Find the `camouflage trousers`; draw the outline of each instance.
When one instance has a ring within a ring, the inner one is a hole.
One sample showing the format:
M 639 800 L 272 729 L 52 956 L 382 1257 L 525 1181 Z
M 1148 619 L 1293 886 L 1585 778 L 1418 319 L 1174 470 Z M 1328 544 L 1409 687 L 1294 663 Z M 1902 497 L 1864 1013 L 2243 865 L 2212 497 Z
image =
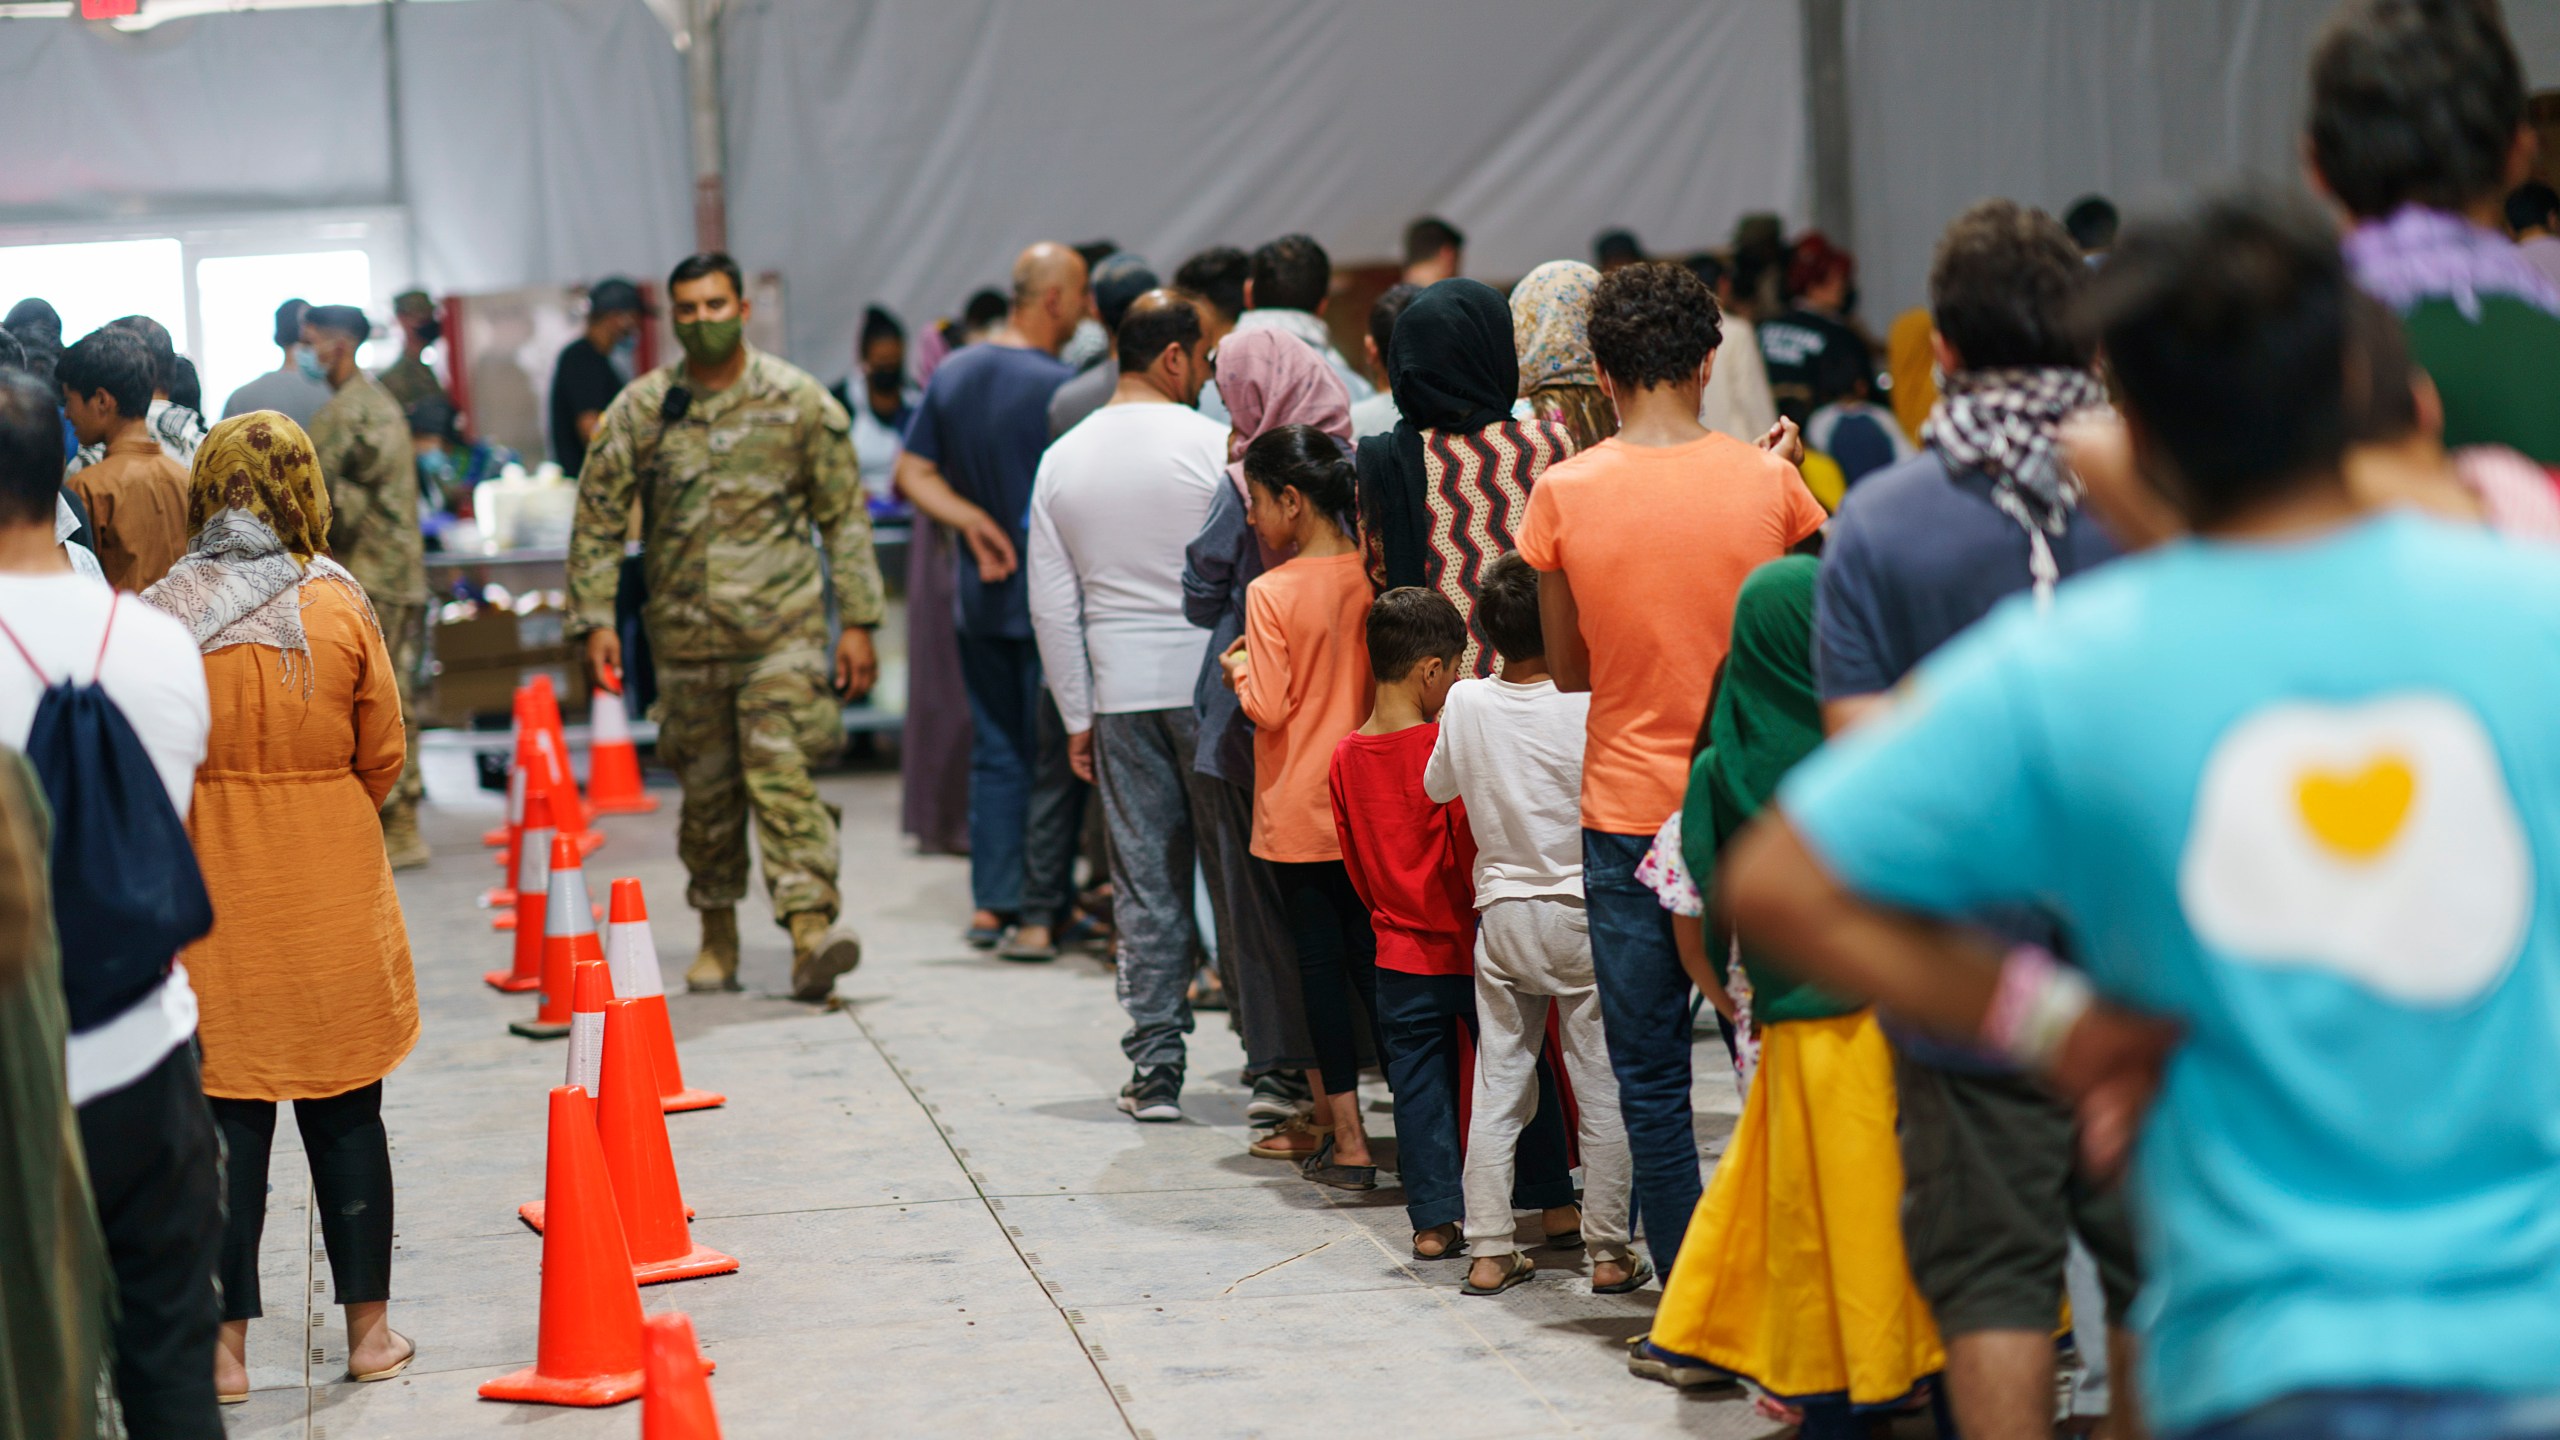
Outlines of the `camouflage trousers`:
M 424 604 L 375 604 L 375 612 L 393 665 L 405 731 L 406 757 L 399 780 L 385 798 L 382 809 L 413 808 L 424 795 L 419 760 L 420 718 L 416 695 L 423 668 L 428 609 Z
M 659 725 L 658 758 L 678 775 L 683 797 L 677 844 L 689 878 L 688 901 L 696 910 L 732 907 L 744 896 L 747 879 L 747 818 L 752 808 L 766 886 L 776 919 L 812 911 L 833 919 L 839 913 L 839 807 L 820 799 L 810 770 L 842 749 L 842 708 L 829 686 L 823 649 L 803 648 L 724 661 L 656 661 Z

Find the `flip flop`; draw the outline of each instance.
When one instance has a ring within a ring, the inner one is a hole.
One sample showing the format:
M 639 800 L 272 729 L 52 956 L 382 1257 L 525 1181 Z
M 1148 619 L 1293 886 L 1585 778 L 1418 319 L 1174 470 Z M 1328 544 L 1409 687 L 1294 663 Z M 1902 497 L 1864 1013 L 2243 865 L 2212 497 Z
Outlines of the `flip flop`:
M 1629 1262 L 1630 1270 L 1628 1278 L 1618 1283 L 1606 1286 L 1595 1284 L 1591 1287 L 1594 1295 L 1612 1295 L 1634 1293 L 1654 1278 L 1654 1273 L 1649 1265 L 1640 1258 L 1631 1258 Z
M 359 1373 L 349 1369 L 348 1378 L 353 1381 L 364 1383 L 380 1382 L 399 1376 L 412 1364 L 418 1353 L 416 1341 L 394 1330 L 393 1334 L 409 1344 L 408 1351 L 394 1364 L 374 1371 Z
M 1355 1166 L 1334 1163 L 1335 1140 L 1329 1133 L 1317 1151 L 1299 1161 L 1302 1176 L 1316 1183 L 1335 1188 L 1357 1191 L 1376 1190 L 1376 1165 Z
M 1585 1241 L 1581 1229 L 1573 1230 L 1545 1236 L 1543 1244 L 1548 1248 L 1559 1250 L 1570 1250 L 1583 1248 Z
M 1462 1232 L 1456 1224 L 1447 1224 L 1416 1233 L 1412 1247 L 1413 1257 L 1417 1260 L 1428 1262 L 1458 1258 L 1466 1253 L 1466 1246 Z M 1425 1235 L 1443 1231 L 1450 1232 L 1447 1246 L 1437 1254 L 1427 1253 L 1420 1249 L 1419 1240 Z
M 1462 1287 L 1461 1293 L 1470 1296 L 1487 1296 L 1498 1295 L 1531 1278 L 1536 1271 L 1535 1263 L 1528 1255 L 1514 1251 L 1505 1258 L 1505 1271 L 1502 1279 L 1492 1286 L 1479 1286 L 1471 1278 Z
M 234 1405 L 243 1404 L 249 1399 L 249 1392 L 244 1391 L 235 1393 L 217 1393 L 216 1399 L 219 1405 Z

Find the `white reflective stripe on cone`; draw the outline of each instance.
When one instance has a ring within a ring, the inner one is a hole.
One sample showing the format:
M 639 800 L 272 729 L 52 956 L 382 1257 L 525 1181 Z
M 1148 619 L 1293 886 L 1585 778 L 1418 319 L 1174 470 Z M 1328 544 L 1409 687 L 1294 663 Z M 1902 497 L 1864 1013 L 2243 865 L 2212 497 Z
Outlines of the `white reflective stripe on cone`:
M 616 999 L 643 999 L 663 995 L 663 984 L 649 924 L 644 920 L 609 923 L 605 939 L 605 949 Z
M 511 744 L 510 751 L 511 761 L 509 771 L 507 816 L 509 824 L 521 827 L 524 811 L 525 786 L 523 767 L 513 761 L 519 753 Z
M 545 763 L 545 775 L 556 777 L 570 774 L 565 757 L 553 753 L 553 732 L 546 727 L 535 730 L 532 738 Z
M 591 906 L 582 869 L 572 868 L 550 872 L 544 931 L 546 937 L 573 937 L 594 933 Z
M 515 887 L 519 894 L 541 893 L 548 894 L 548 862 L 555 831 L 549 828 L 521 830 L 519 844 L 519 864 Z
M 591 746 L 633 744 L 626 708 L 620 695 L 598 687 L 592 694 L 590 716 Z
M 596 1096 L 600 1082 L 605 1015 L 600 1010 L 572 1012 L 565 1083 L 582 1087 L 590 1097 Z

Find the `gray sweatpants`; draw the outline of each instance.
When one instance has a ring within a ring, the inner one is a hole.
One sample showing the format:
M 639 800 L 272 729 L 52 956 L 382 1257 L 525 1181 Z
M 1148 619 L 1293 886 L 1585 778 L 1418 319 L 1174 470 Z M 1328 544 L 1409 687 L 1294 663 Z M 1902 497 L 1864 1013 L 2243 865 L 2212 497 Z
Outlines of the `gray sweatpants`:
M 1516 1142 L 1538 1104 L 1537 1062 L 1550 1004 L 1557 1008 L 1564 1063 L 1578 1109 L 1580 1153 L 1584 1163 L 1583 1232 L 1593 1259 L 1624 1263 L 1630 1257 L 1631 1158 L 1603 1029 L 1585 906 L 1571 896 L 1499 899 L 1480 911 L 1475 963 L 1478 1050 L 1464 1173 L 1465 1237 L 1471 1255 L 1502 1255 L 1516 1250 L 1512 1201 Z
M 1122 1048 L 1135 1067 L 1185 1066 L 1185 1037 L 1195 1026 L 1187 995 L 1199 948 L 1194 909 L 1195 833 L 1191 788 L 1195 781 L 1196 720 L 1189 706 L 1165 710 L 1096 715 L 1094 728 L 1096 777 L 1110 843 L 1114 923 L 1117 934 L 1116 992 L 1130 1023 Z

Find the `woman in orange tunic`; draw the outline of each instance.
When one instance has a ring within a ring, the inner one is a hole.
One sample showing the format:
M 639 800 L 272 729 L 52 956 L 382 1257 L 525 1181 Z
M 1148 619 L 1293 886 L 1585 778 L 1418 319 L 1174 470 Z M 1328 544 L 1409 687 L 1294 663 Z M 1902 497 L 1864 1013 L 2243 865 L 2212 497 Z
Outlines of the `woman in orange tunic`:
M 337 1301 L 345 1308 L 351 1377 L 389 1379 L 414 1359 L 414 1346 L 386 1321 L 394 1197 L 381 1110 L 382 1080 L 415 1045 L 418 1023 L 410 950 L 376 815 L 404 762 L 402 719 L 391 660 L 362 588 L 324 553 L 331 506 L 307 434 L 286 415 L 263 410 L 218 424 L 199 449 L 191 475 L 189 552 L 144 597 L 190 626 L 203 652 L 213 715 L 206 760 L 197 775 L 191 829 L 217 920 L 209 935 L 183 955 L 199 999 L 204 1086 L 227 1144 L 229 1210 L 221 1264 L 224 1316 L 215 1387 L 226 1403 L 247 1398 L 246 1322 L 260 1314 L 258 1255 L 277 1102 L 291 1100 L 309 1160 Z

